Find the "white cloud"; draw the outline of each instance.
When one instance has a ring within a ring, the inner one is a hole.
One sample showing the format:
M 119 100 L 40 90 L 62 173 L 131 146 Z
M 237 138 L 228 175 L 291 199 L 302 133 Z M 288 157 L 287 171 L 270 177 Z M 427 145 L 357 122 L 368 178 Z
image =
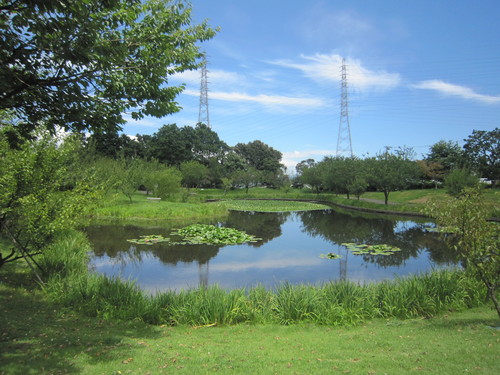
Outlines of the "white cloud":
M 412 85 L 413 88 L 422 89 L 433 90 L 445 95 L 460 97 L 464 99 L 472 100 L 487 104 L 500 104 L 500 96 L 485 95 L 477 93 L 469 87 L 452 84 L 439 80 L 426 80 L 428 81 L 423 81 L 417 84 Z
M 287 60 L 281 60 L 271 61 L 270 63 L 276 65 L 301 70 L 306 77 L 319 82 L 339 82 L 341 79 L 342 56 L 335 54 L 328 55 L 322 54 L 316 54 L 312 56 L 301 55 L 303 62 L 294 62 Z M 353 59 L 346 59 L 348 85 L 362 91 L 375 89 L 380 90 L 385 90 L 393 88 L 399 85 L 401 78 L 399 74 L 382 71 L 373 71 L 365 68 L 359 60 Z
M 146 117 L 142 119 L 136 120 L 132 118 L 129 114 L 124 114 L 123 117 L 125 121 L 126 121 L 128 126 L 134 126 L 150 128 L 158 128 L 163 120 L 153 117 Z
M 207 73 L 207 78 L 210 86 L 215 85 L 243 85 L 246 81 L 246 77 L 240 74 L 233 72 L 221 70 L 211 70 L 209 67 Z M 173 80 L 184 83 L 188 85 L 195 86 L 199 86 L 201 82 L 201 72 L 198 70 L 192 70 L 176 74 L 171 77 Z
M 309 258 L 279 259 L 265 259 L 260 261 L 252 262 L 233 262 L 221 264 L 210 265 L 210 271 L 228 272 L 229 271 L 234 272 L 238 272 L 245 271 L 249 269 L 258 269 L 262 270 L 269 269 L 276 269 L 299 266 L 316 266 L 322 263 L 320 257 L 313 259 Z
M 287 173 L 291 174 L 295 173 L 295 167 L 300 161 L 305 160 L 311 158 L 318 162 L 322 160 L 324 156 L 336 155 L 336 152 L 332 150 L 305 150 L 299 151 L 295 150 L 297 151 L 285 152 L 282 153 L 282 162 L 287 168 Z
M 271 108 L 275 109 L 284 107 L 297 109 L 298 107 L 303 108 L 310 109 L 322 107 L 326 105 L 325 101 L 319 98 L 305 97 L 296 97 L 276 95 L 269 95 L 265 94 L 251 95 L 239 92 L 234 92 L 210 91 L 209 96 L 209 100 L 219 100 L 233 102 L 247 102 L 256 103 Z M 193 96 L 200 96 L 199 92 L 195 90 L 186 90 L 182 93 Z

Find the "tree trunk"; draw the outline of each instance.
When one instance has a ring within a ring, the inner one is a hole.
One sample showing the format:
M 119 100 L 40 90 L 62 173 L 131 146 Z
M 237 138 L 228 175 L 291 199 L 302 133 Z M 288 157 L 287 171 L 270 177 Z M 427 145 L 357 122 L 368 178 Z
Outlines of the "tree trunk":
M 384 191 L 385 203 L 385 205 L 389 205 L 388 204 L 389 191 Z

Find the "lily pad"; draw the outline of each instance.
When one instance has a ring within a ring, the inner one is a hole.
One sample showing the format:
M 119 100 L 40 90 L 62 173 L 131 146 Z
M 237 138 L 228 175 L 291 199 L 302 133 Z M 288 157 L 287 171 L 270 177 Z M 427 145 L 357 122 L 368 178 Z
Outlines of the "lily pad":
M 321 258 L 330 259 L 340 259 L 341 257 L 341 255 L 334 253 L 330 253 L 332 252 L 326 254 L 321 254 L 320 256 Z
M 131 239 L 127 240 L 128 242 L 136 244 L 149 245 L 153 245 L 157 243 L 164 242 L 170 242 L 170 239 L 164 237 L 160 235 L 147 235 L 143 236 L 139 236 L 141 237 L 138 239 Z
M 355 255 L 391 255 L 397 252 L 402 250 L 397 247 L 384 244 L 378 244 L 374 245 L 366 244 L 344 243 L 340 245 L 346 246 L 348 250 L 352 252 Z

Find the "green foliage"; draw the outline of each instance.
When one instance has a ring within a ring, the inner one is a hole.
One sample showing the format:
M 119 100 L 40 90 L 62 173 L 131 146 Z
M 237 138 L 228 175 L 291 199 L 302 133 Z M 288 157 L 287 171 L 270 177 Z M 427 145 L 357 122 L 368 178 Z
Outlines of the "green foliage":
M 368 187 L 368 183 L 365 177 L 358 175 L 356 175 L 350 184 L 347 185 L 347 192 L 357 197 L 358 201 L 359 200 L 361 196 L 365 193 Z
M 153 194 L 157 197 L 167 200 L 172 199 L 176 194 L 180 192 L 181 182 L 182 177 L 180 172 L 173 168 L 169 167 L 161 168 L 152 172 L 148 177 L 147 188 L 152 190 Z
M 500 305 L 497 298 L 498 290 L 500 286 L 500 224 L 493 222 L 487 222 L 487 211 L 482 201 L 481 190 L 477 189 L 464 189 L 459 198 L 453 199 L 444 202 L 431 204 L 427 209 L 427 213 L 435 218 L 439 226 L 453 228 L 453 233 L 448 235 L 447 239 L 451 242 L 459 257 L 464 264 L 466 271 L 484 283 L 499 315 L 500 317 Z
M 348 199 L 353 190 L 355 190 L 362 195 L 361 190 L 363 190 L 363 184 L 365 184 L 364 191 L 367 186 L 365 178 L 366 174 L 365 167 L 365 163 L 361 160 L 355 157 L 345 157 L 337 156 L 335 157 L 327 157 L 321 162 L 318 165 L 320 172 L 323 187 L 328 190 L 340 194 L 346 194 Z
M 193 161 L 188 161 L 181 164 L 180 168 L 182 176 L 182 184 L 188 188 L 200 186 L 205 182 L 208 176 L 208 168 L 200 163 L 196 161 L 192 160 Z
M 457 142 L 441 140 L 431 146 L 429 154 L 426 157 L 426 161 L 440 165 L 444 174 L 448 173 L 463 166 L 463 153 L 461 148 Z
M 464 149 L 464 154 L 467 161 L 471 168 L 477 170 L 481 177 L 487 178 L 494 181 L 500 180 L 500 128 L 496 128 L 490 131 L 486 131 L 474 130 L 472 134 L 465 140 Z
M 378 154 L 374 158 L 368 159 L 369 182 L 379 191 L 384 192 L 385 204 L 388 204 L 389 193 L 398 190 L 403 190 L 409 187 L 417 178 L 419 174 L 419 169 L 417 164 L 412 160 L 414 156 L 414 151 L 409 148 L 400 148 L 391 152 L 389 148 L 383 152 Z
M 478 185 L 478 178 L 472 175 L 468 170 L 464 169 L 455 169 L 445 178 L 444 183 L 448 193 L 449 194 L 455 197 L 459 197 L 466 188 L 470 188 Z
M 179 110 L 179 106 L 174 100 L 184 86 L 168 86 L 168 78 L 173 74 L 198 68 L 202 55 L 198 43 L 212 38 L 216 32 L 203 22 L 195 26 L 192 22 L 190 5 L 183 1 L 151 0 L 144 1 L 134 0 L 37 1 L 19 0 L 3 5 L 0 20 L 0 36 L 4 42 L 0 50 L 0 109 L 13 109 L 19 118 L 25 120 L 23 129 L 30 134 L 40 122 L 52 132 L 60 125 L 67 130 L 115 131 L 123 121 L 122 114 L 128 111 L 135 120 L 147 115 L 161 117 Z
M 0 165 L 0 184 L 2 188 L 0 195 L 0 225 L 1 235 L 10 239 L 12 246 L 8 255 L 0 254 L 0 265 L 21 258 L 30 258 L 43 252 L 45 246 L 49 244 L 57 233 L 63 230 L 70 229 L 82 224 L 101 196 L 101 189 L 93 175 L 91 170 L 82 169 L 78 179 L 72 172 L 78 165 L 77 153 L 81 145 L 77 139 L 68 138 L 63 141 L 42 133 L 36 140 L 24 142 L 17 150 L 10 148 L 2 130 L 0 137 L 0 154 L 2 161 Z
M 234 147 L 234 151 L 244 159 L 249 166 L 259 171 L 263 171 L 276 173 L 284 167 L 281 163 L 282 153 L 274 149 L 261 141 L 257 140 L 247 144 L 239 143 Z

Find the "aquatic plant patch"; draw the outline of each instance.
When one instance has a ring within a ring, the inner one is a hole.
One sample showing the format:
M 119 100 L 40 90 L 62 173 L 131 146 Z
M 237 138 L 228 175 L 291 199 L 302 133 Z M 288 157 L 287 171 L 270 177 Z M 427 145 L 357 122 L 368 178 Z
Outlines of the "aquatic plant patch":
M 309 202 L 282 200 L 234 200 L 232 201 L 225 201 L 221 202 L 228 210 L 243 211 L 272 212 L 298 211 L 319 210 L 329 209 L 330 207 L 326 205 Z
M 199 244 L 222 244 L 229 245 L 240 244 L 248 242 L 255 242 L 261 239 L 242 231 L 240 231 L 233 228 L 219 227 L 213 225 L 195 224 L 173 231 L 172 235 L 182 237 L 182 241 L 173 241 L 169 238 L 158 235 L 152 235 L 142 236 L 138 239 L 129 239 L 128 242 L 140 245 L 152 245 L 163 242 L 167 242 L 172 245 Z
M 325 254 L 321 254 L 320 257 L 326 259 L 340 259 L 341 257 L 341 255 L 334 253 L 330 253 L 332 252 Z
M 368 244 L 343 243 L 340 245 L 346 246 L 349 251 L 356 255 L 391 255 L 397 252 L 402 250 L 397 247 L 383 244 L 372 245 Z
M 164 237 L 160 235 L 147 235 L 143 236 L 139 236 L 141 237 L 138 239 L 131 239 L 127 240 L 128 242 L 136 244 L 147 245 L 153 245 L 157 243 L 166 242 L 170 242 L 170 239 Z
M 194 224 L 174 231 L 172 234 L 183 237 L 186 242 L 190 244 L 228 244 L 226 245 L 240 244 L 248 242 L 255 242 L 261 239 L 242 231 L 232 228 L 220 227 L 212 225 L 198 224 Z

